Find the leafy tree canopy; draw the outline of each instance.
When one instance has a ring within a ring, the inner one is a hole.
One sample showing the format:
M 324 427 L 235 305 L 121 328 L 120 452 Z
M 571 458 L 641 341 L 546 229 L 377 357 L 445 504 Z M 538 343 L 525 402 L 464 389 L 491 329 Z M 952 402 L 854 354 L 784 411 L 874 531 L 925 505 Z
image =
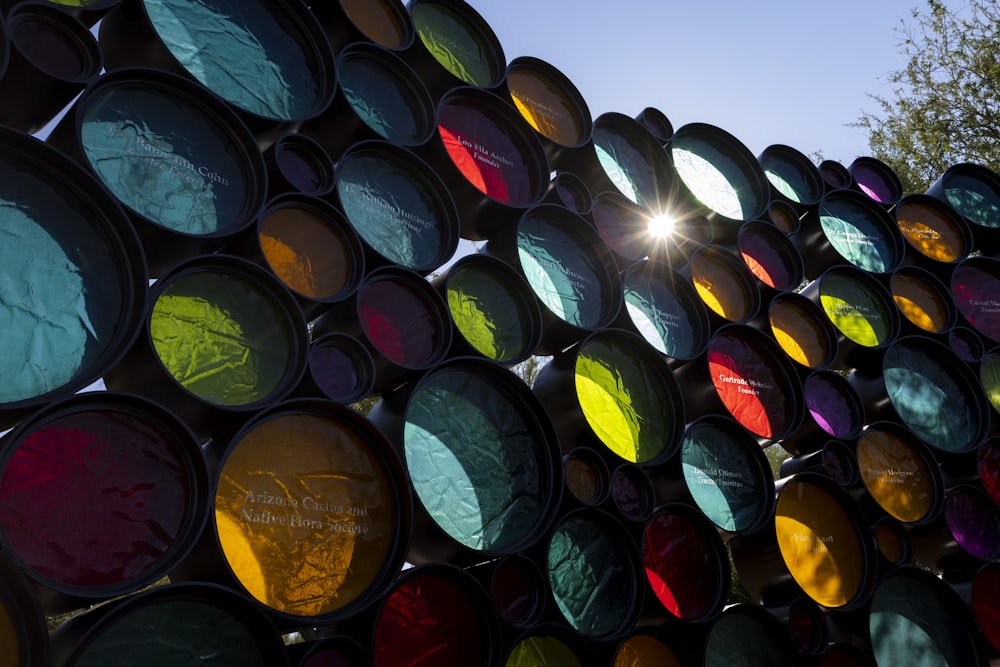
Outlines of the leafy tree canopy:
M 864 112 L 855 125 L 867 129 L 872 155 L 893 168 L 902 180 L 905 192 L 922 192 L 949 167 L 962 162 L 973 162 L 1000 172 L 1000 5 L 992 0 L 971 0 L 955 10 L 940 0 L 928 0 L 924 8 L 912 10 L 912 22 L 902 21 L 898 32 L 901 37 L 900 50 L 909 60 L 905 68 L 889 75 L 894 88 L 891 97 L 869 96 L 878 104 L 879 112 Z

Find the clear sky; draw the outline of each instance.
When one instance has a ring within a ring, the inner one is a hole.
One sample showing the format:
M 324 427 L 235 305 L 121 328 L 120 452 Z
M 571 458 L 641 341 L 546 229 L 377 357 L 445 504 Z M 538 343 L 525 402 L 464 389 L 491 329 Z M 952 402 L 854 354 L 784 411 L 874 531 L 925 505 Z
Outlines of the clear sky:
M 508 62 L 519 56 L 532 56 L 553 65 L 573 82 L 586 100 L 593 118 L 612 111 L 634 116 L 649 105 L 667 115 L 675 129 L 692 122 L 710 123 L 731 133 L 757 155 L 770 144 L 787 144 L 810 156 L 816 152 L 847 165 L 858 155 L 871 155 L 863 129 L 847 127 L 865 111 L 879 110 L 867 93 L 890 94 L 889 73 L 906 65 L 899 47 L 901 20 L 913 25 L 912 8 L 925 5 L 925 0 L 840 0 L 831 3 L 808 0 L 765 0 L 758 2 L 723 0 L 692 2 L 661 0 L 467 0 L 495 31 Z

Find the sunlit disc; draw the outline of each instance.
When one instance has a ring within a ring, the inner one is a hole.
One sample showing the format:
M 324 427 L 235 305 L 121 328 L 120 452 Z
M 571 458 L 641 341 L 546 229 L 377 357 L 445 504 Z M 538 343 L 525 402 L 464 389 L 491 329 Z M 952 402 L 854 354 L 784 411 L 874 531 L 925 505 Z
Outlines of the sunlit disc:
M 673 231 L 676 221 L 673 216 L 664 213 L 650 218 L 648 222 L 648 232 L 652 237 L 662 239 L 670 236 Z

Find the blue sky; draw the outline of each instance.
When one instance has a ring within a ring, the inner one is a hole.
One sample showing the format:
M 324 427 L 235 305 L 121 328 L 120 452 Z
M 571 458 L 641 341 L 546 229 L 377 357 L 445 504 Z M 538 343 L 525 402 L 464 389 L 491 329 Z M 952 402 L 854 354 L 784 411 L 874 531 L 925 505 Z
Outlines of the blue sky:
M 771 144 L 787 144 L 810 156 L 816 151 L 847 166 L 857 156 L 870 154 L 864 130 L 845 126 L 858 118 L 863 110 L 878 111 L 867 93 L 890 94 L 889 73 L 906 65 L 899 48 L 901 19 L 913 25 L 911 10 L 926 0 L 839 0 L 835 3 L 795 0 L 671 2 L 664 0 L 615 0 L 599 2 L 572 0 L 467 0 L 495 31 L 509 61 L 520 56 L 534 56 L 556 67 L 574 83 L 587 102 L 593 118 L 611 110 L 633 116 L 649 105 L 665 113 L 675 129 L 692 122 L 711 123 L 733 134 L 756 155 Z

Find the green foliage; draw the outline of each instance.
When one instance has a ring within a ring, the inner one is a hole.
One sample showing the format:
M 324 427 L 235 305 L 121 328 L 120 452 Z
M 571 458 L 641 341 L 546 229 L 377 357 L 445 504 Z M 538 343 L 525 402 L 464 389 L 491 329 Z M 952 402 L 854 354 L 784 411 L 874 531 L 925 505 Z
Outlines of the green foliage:
M 730 592 L 726 604 L 747 603 L 754 604 L 756 603 L 743 587 L 740 576 L 730 553 L 729 558 L 729 564 L 731 575 L 731 583 Z M 782 462 L 792 456 L 779 445 L 770 445 L 763 450 L 769 464 L 775 481 L 779 478 L 779 470 Z
M 529 387 L 533 386 L 534 380 L 543 366 L 549 361 L 549 357 L 532 356 L 524 361 L 512 367 L 512 371 L 526 383 Z
M 372 394 L 349 406 L 363 415 L 367 415 L 381 399 L 380 395 Z
M 757 603 L 744 588 L 738 571 L 735 566 L 730 550 L 727 547 L 728 563 L 731 575 L 730 588 L 726 603 L 727 605 L 743 603 L 750 604 L 755 604 Z
M 912 10 L 913 24 L 902 21 L 898 33 L 901 38 L 900 50 L 908 59 L 906 67 L 889 75 L 894 88 L 890 97 L 870 96 L 878 105 L 879 112 L 864 112 L 854 125 L 868 130 L 871 154 L 893 168 L 902 180 L 905 192 L 923 192 L 951 165 L 970 161 L 1000 172 L 1000 5 L 990 0 L 971 0 L 959 9 L 951 9 L 941 0 L 928 0 L 925 8 Z
M 791 456 L 788 452 L 779 445 L 770 445 L 763 450 L 770 466 L 774 479 L 777 480 L 780 476 L 779 472 L 782 463 Z

